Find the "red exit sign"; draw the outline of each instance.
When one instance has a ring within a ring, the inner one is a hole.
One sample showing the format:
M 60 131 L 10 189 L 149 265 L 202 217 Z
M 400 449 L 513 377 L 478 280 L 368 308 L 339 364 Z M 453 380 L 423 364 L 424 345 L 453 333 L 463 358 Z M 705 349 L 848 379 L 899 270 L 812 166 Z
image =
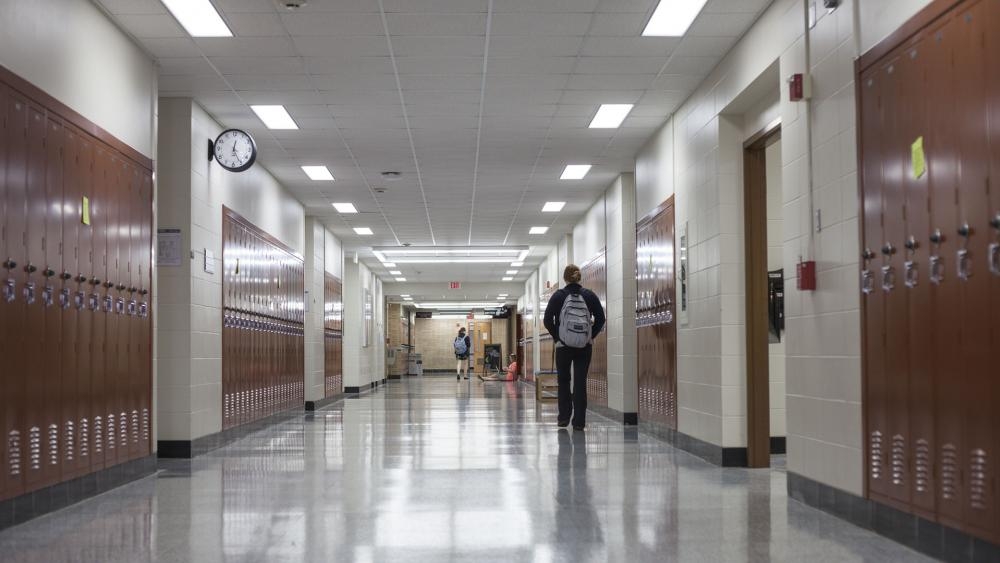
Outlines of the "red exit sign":
M 449 283 L 449 287 L 452 291 L 453 290 L 461 289 L 461 282 L 457 281 L 453 281 Z

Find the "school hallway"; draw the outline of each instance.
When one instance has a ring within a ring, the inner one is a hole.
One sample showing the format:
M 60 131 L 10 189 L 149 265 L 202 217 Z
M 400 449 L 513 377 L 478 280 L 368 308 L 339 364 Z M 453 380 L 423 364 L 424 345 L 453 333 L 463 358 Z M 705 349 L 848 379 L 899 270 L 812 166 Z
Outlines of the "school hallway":
M 787 498 L 784 470 L 719 468 L 648 436 L 592 413 L 585 433 L 556 429 L 554 404 L 536 405 L 533 387 L 520 383 L 456 381 L 448 375 L 394 380 L 368 394 L 348 399 L 256 432 L 228 446 L 192 460 L 161 460 L 157 474 L 0 533 L 0 550 L 4 562 L 119 561 L 123 562 L 304 561 L 400 562 L 421 561 L 574 562 L 597 561 L 920 561 L 924 558 L 904 546 Z

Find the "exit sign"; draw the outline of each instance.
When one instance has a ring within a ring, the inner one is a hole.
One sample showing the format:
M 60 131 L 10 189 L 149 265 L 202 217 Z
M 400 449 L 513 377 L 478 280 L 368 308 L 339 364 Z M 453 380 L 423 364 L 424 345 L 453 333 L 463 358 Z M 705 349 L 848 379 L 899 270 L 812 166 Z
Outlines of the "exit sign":
M 451 281 L 449 285 L 449 289 L 454 290 L 461 289 L 461 282 L 457 281 Z

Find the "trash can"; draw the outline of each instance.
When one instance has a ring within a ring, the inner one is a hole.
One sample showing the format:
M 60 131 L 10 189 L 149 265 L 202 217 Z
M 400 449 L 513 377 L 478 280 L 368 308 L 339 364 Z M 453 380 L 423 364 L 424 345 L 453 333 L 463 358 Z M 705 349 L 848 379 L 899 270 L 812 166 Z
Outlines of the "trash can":
M 416 353 L 409 353 L 408 359 L 407 374 L 411 376 L 423 376 L 422 354 Z

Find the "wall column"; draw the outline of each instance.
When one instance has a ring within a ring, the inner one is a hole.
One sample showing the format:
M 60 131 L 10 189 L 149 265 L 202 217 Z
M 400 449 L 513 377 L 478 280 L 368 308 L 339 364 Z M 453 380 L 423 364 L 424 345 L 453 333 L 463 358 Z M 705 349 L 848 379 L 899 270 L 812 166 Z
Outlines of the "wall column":
M 607 191 L 607 253 L 607 282 L 608 392 L 608 407 L 623 413 L 625 421 L 633 423 L 637 420 L 638 404 L 635 311 L 636 294 L 635 265 L 636 241 L 635 229 L 636 219 L 634 174 L 622 174 Z

